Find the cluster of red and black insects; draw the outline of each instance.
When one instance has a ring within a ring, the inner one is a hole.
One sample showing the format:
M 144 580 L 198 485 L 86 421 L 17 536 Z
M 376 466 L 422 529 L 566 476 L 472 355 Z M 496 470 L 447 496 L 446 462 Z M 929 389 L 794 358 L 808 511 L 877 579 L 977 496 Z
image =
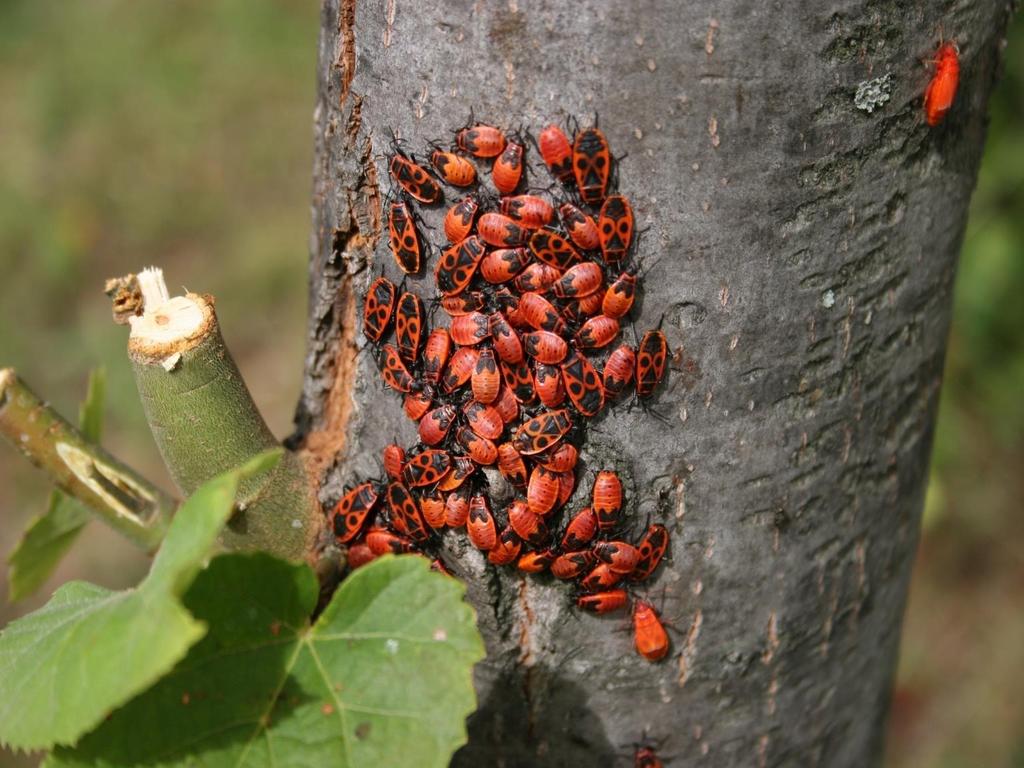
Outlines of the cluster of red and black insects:
M 493 564 L 578 582 L 577 606 L 600 614 L 622 609 L 630 601 L 622 582 L 643 582 L 653 574 L 669 545 L 667 528 L 652 523 L 636 542 L 624 541 L 623 485 L 615 471 L 597 472 L 589 506 L 571 516 L 563 528 L 557 513 L 575 492 L 578 445 L 585 421 L 634 389 L 636 398 L 649 398 L 664 377 L 669 349 L 661 329 L 644 332 L 635 348 L 618 337 L 637 294 L 639 273 L 631 253 L 636 240 L 633 210 L 626 196 L 609 194 L 612 158 L 606 138 L 597 127 L 576 131 L 571 141 L 559 126 L 547 126 L 534 141 L 559 193 L 521 194 L 526 142 L 495 127 L 476 124 L 458 131 L 452 151 L 435 146 L 429 156 L 433 172 L 395 144 L 388 168 L 398 189 L 385 205 L 392 253 L 401 271 L 418 275 L 427 255 L 413 201 L 429 206 L 443 202 L 442 184 L 474 189 L 447 210 L 443 226 L 448 242 L 434 268 L 439 306 L 451 320 L 428 331 L 424 299 L 381 276 L 372 283 L 365 300 L 362 331 L 374 346 L 384 383 L 404 396 L 404 412 L 418 423 L 419 444 L 408 452 L 395 443 L 384 449 L 385 482 L 363 482 L 345 493 L 331 513 L 335 536 L 348 547 L 348 562 L 354 569 L 382 554 L 429 550 L 436 531 L 465 528 L 470 542 Z M 632 603 L 636 650 L 655 662 L 667 654 L 670 641 L 654 607 L 639 598 Z M 493 509 L 484 468 L 495 468 L 518 496 L 504 509 Z M 495 196 L 478 186 L 478 162 L 490 162 Z M 384 341 L 393 326 L 394 344 Z

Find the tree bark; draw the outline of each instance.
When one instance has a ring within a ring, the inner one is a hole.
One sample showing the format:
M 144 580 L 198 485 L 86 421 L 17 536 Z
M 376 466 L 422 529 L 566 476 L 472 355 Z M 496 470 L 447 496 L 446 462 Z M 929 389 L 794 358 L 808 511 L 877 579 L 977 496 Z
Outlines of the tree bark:
M 654 405 L 669 423 L 621 406 L 605 412 L 588 430 L 579 494 L 587 494 L 593 472 L 610 466 L 621 472 L 636 525 L 660 520 L 672 530 L 672 558 L 650 589 L 679 630 L 670 660 L 652 665 L 634 654 L 621 617 L 576 616 L 564 584 L 493 569 L 449 535 L 449 559 L 467 583 L 489 651 L 477 672 L 480 706 L 455 765 L 631 765 L 632 744 L 648 736 L 671 765 L 862 766 L 878 763 L 921 507 L 949 318 L 956 261 L 983 143 L 986 105 L 998 66 L 1009 6 L 997 0 L 901 3 L 888 0 L 778 3 L 613 1 L 325 0 L 320 45 L 308 359 L 295 440 L 321 461 L 325 474 L 322 499 L 336 498 L 343 483 L 378 474 L 380 449 L 394 438 L 411 445 L 416 435 L 395 394 L 384 389 L 370 355 L 359 355 L 358 307 L 374 272 L 399 277 L 381 235 L 380 199 L 389 186 L 383 161 L 392 130 L 417 149 L 461 126 L 469 118 L 534 128 L 576 114 L 586 126 L 595 112 L 620 161 L 620 188 L 633 202 L 644 235 L 639 253 L 647 266 L 637 330 L 662 324 L 676 361 Z M 962 79 L 955 106 L 941 127 L 927 127 L 920 104 L 940 32 L 961 46 Z M 889 75 L 872 86 L 881 102 L 871 112 L 858 84 Z M 433 295 L 430 270 L 412 286 L 425 298 Z M 443 210 L 426 214 L 437 231 Z

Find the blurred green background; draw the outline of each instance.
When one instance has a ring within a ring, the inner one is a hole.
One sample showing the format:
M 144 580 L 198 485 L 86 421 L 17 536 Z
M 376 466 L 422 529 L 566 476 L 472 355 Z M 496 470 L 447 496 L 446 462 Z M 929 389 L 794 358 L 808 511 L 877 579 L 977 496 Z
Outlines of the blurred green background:
M 123 353 L 127 331 L 111 324 L 101 278 L 155 263 L 164 266 L 172 292 L 182 285 L 228 297 L 217 309 L 243 373 L 276 434 L 287 435 L 297 399 L 303 347 L 318 2 L 314 0 L 177 0 L 173 2 L 2 0 L 0 10 L 0 275 L 0 362 L 13 365 L 64 414 L 75 414 L 90 366 L 105 364 L 109 389 L 105 443 L 148 476 L 171 488 L 148 432 Z M 921 549 L 914 575 L 886 763 L 892 768 L 1024 767 L 1024 517 L 1024 257 L 1024 23 L 1016 23 L 1005 74 L 992 103 L 991 131 L 965 243 Z M 138 553 L 98 525 L 92 525 L 42 595 L 67 578 L 88 578 L 113 588 L 135 583 L 145 565 Z M 28 517 L 43 508 L 48 485 L 4 444 L 0 446 L 0 552 L 9 551 Z M 45 601 L 43 596 L 15 607 L 0 606 L 0 623 Z M 34 764 L 0 752 L 0 765 Z M 254 312 L 238 299 L 250 296 Z

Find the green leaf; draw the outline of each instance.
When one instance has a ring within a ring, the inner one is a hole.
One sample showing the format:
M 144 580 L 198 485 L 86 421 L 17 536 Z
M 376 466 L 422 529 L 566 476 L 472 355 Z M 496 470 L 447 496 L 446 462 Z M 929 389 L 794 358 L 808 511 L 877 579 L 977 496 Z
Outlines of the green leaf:
M 102 435 L 102 425 L 104 414 L 104 405 L 106 389 L 106 377 L 105 370 L 101 367 L 91 371 L 87 387 L 86 397 L 80 406 L 79 413 L 79 428 L 85 438 L 93 443 L 100 443 Z
M 229 472 L 203 485 L 177 512 L 147 577 L 136 589 L 116 593 L 81 581 L 63 585 L 45 607 L 9 625 L 0 635 L 0 743 L 25 750 L 72 743 L 95 726 L 113 710 L 153 684 L 176 663 L 205 632 L 205 627 L 182 607 L 179 598 L 206 559 L 231 511 L 240 478 L 255 467 L 250 466 Z
M 313 627 L 305 620 L 317 602 L 317 582 L 308 566 L 293 565 L 264 554 L 233 554 L 218 557 L 196 580 L 184 600 L 187 608 L 209 627 L 209 633 L 165 679 L 114 714 L 75 748 L 60 748 L 46 761 L 47 768 L 156 768 L 270 766 L 274 768 L 413 766 L 424 768 L 447 766 L 454 751 L 466 741 L 465 718 L 476 705 L 471 672 L 484 653 L 471 608 L 463 602 L 464 586 L 452 578 L 431 572 L 426 560 L 417 556 L 383 557 L 358 570 L 345 581 Z
M 91 517 L 91 513 L 82 506 L 59 490 L 53 490 L 50 495 L 47 511 L 31 520 L 20 541 L 8 558 L 9 600 L 13 602 L 23 599 L 36 591 L 50 576 Z M 79 410 L 79 428 L 88 440 L 98 443 L 101 435 L 105 392 L 105 372 L 101 367 L 91 371 L 86 397 Z

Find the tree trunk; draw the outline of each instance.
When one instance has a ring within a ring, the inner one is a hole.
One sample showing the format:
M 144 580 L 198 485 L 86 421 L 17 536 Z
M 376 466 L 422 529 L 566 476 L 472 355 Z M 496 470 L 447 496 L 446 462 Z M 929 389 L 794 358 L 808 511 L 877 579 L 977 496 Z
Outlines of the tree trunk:
M 380 202 L 389 187 L 384 160 L 392 130 L 420 151 L 428 139 L 443 141 L 469 118 L 535 129 L 574 114 L 587 126 L 595 112 L 620 161 L 620 187 L 636 206 L 645 274 L 637 330 L 662 324 L 676 361 L 654 405 L 668 423 L 619 405 L 591 423 L 583 454 L 581 496 L 597 468 L 618 469 L 638 528 L 650 519 L 670 526 L 673 556 L 649 590 L 678 630 L 670 660 L 652 665 L 633 653 L 622 617 L 577 616 L 564 584 L 486 567 L 480 555 L 448 535 L 449 559 L 468 586 L 489 651 L 477 672 L 480 706 L 455 765 L 630 765 L 633 744 L 647 735 L 671 765 L 876 765 L 880 754 L 939 392 L 956 261 L 983 143 L 987 99 L 995 78 L 1009 7 L 999 0 L 900 3 L 887 0 L 788 3 L 696 2 L 393 0 L 326 0 L 323 11 L 316 126 L 309 350 L 296 439 L 321 460 L 326 473 L 322 499 L 336 498 L 342 483 L 379 474 L 379 451 L 396 437 L 408 446 L 416 437 L 395 393 L 385 390 L 355 322 L 367 284 L 381 269 L 398 280 L 381 228 Z M 961 45 L 962 79 L 955 106 L 941 127 L 927 127 L 920 103 L 940 33 Z M 425 298 L 433 295 L 432 259 L 425 279 L 409 283 Z M 426 215 L 438 233 L 441 211 Z

